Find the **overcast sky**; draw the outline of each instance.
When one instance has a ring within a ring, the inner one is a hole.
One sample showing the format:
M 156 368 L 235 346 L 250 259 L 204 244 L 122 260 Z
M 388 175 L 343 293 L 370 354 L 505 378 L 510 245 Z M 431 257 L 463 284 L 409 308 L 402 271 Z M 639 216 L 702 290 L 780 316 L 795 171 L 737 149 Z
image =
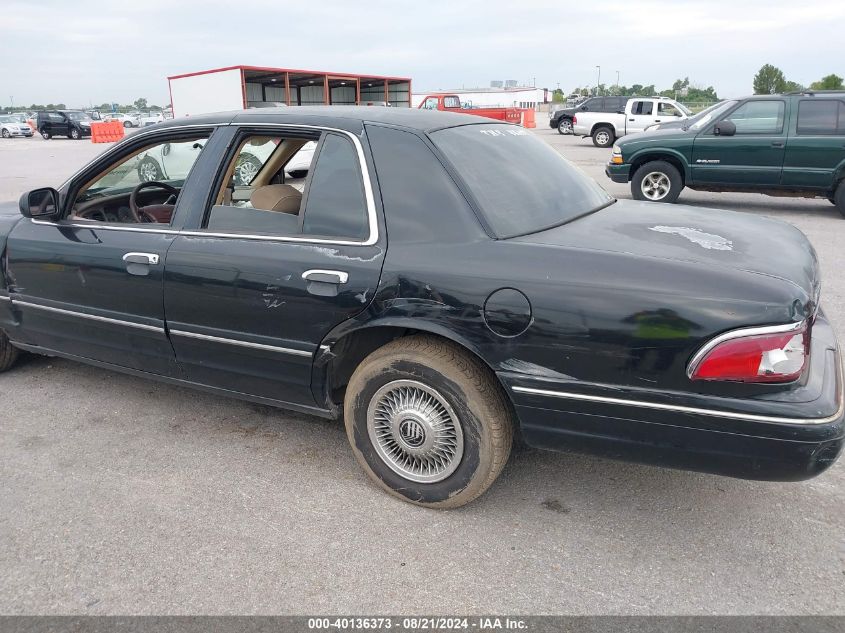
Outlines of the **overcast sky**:
M 603 83 L 614 84 L 619 70 L 622 85 L 655 83 L 658 89 L 668 88 L 675 79 L 689 76 L 693 85 L 714 86 L 722 97 L 750 94 L 753 75 L 765 62 L 781 67 L 787 78 L 806 85 L 832 72 L 845 76 L 845 3 L 840 0 L 661 0 L 557 0 L 553 2 L 524 0 L 313 0 L 309 1 L 273 0 L 121 0 L 117 2 L 74 0 L 0 0 L 0 105 L 57 102 L 73 107 L 115 101 L 127 104 L 142 96 L 158 106 L 169 102 L 167 75 L 240 64 L 412 77 L 414 92 L 442 88 L 487 86 L 492 79 L 513 79 L 566 90 L 595 83 L 599 64 Z

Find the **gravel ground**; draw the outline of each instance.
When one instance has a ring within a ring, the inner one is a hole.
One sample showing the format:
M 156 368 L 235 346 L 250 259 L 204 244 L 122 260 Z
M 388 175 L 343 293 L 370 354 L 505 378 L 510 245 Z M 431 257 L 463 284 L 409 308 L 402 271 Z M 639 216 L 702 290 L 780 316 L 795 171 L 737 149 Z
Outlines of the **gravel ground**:
M 845 459 L 815 480 L 801 483 L 759 483 L 526 449 L 517 450 L 499 481 L 479 500 L 458 511 L 434 512 L 407 505 L 376 490 L 355 463 L 340 424 L 124 376 L 56 359 L 29 357 L 0 382 L 0 613 L 87 614 L 509 613 L 538 614 L 845 614 Z M 845 282 L 841 241 L 845 222 L 827 201 L 684 192 L 680 202 L 706 207 L 732 208 L 789 221 L 807 233 L 820 255 L 825 278 L 823 304 L 843 341 Z M 15 199 L 23 189 L 59 183 L 108 145 L 36 138 L 0 141 L 0 200 Z M 602 173 L 609 151 L 541 127 L 535 132 L 619 197 L 631 197 L 627 186 L 611 184 Z

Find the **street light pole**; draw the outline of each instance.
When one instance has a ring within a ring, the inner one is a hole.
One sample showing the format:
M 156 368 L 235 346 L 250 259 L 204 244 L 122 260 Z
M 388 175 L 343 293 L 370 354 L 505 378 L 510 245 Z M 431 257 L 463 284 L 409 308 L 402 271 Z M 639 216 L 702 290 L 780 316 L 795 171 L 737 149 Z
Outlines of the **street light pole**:
M 600 65 L 597 65 L 596 67 L 598 71 L 597 81 L 596 90 L 596 96 L 600 95 L 599 94 L 600 88 L 600 83 L 601 69 Z
M 620 83 L 620 73 L 617 69 L 616 73 L 617 75 L 617 80 L 616 84 L 617 88 L 619 87 Z

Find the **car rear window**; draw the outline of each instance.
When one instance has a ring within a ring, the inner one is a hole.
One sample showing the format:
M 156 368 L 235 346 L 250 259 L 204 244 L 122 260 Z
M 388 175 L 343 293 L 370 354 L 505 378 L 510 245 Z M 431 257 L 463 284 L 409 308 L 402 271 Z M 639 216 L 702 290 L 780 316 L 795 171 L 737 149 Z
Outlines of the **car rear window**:
M 845 102 L 834 100 L 820 100 L 816 101 L 804 100 L 799 103 L 797 127 L 797 133 L 801 135 L 845 135 Z
M 507 238 L 536 232 L 559 225 L 608 205 L 614 200 L 607 192 L 548 145 L 523 128 L 504 124 L 480 124 L 443 129 L 429 134 L 434 143 L 452 164 L 477 202 L 489 225 L 498 238 Z

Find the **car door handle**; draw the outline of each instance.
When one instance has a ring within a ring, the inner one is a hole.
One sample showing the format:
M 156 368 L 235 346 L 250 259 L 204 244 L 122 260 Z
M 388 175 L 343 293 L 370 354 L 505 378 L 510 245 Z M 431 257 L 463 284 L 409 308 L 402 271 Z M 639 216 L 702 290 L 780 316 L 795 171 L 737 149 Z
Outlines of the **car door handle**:
M 309 282 L 319 282 L 333 284 L 347 284 L 349 276 L 347 272 L 334 270 L 312 269 L 302 273 L 302 279 Z
M 157 265 L 160 259 L 158 254 L 135 252 L 130 252 L 125 254 L 124 254 L 122 258 L 125 263 L 131 264 Z
M 630 118 L 629 120 L 630 122 L 634 122 L 635 120 L 634 118 Z
M 771 146 L 777 148 L 781 148 L 785 146 L 784 142 L 780 141 L 772 141 Z
M 653 120 L 657 123 L 662 122 L 660 121 L 662 120 L 658 119 Z

